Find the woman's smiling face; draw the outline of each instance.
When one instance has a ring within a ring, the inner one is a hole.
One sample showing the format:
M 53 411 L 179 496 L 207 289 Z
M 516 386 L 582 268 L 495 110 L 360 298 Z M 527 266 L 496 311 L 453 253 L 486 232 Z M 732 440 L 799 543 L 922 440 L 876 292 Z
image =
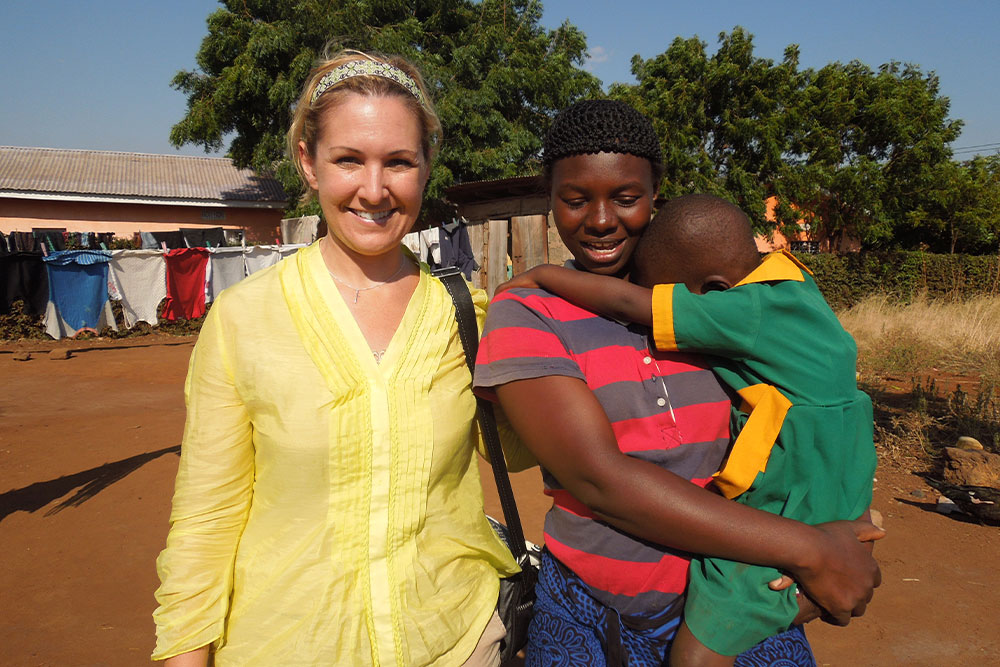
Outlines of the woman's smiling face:
M 300 156 L 307 181 L 315 190 L 332 238 L 343 250 L 365 256 L 379 255 L 397 249 L 403 236 L 409 232 L 418 215 L 429 168 L 422 150 L 420 121 L 400 97 L 370 97 L 353 93 L 325 112 L 313 155 L 300 141 Z
M 593 273 L 620 276 L 627 273 L 629 261 L 643 231 L 650 221 L 654 197 L 653 168 L 648 159 L 629 154 L 603 152 L 594 154 L 582 154 L 559 159 L 552 164 L 550 197 L 554 221 L 563 241 L 581 267 Z

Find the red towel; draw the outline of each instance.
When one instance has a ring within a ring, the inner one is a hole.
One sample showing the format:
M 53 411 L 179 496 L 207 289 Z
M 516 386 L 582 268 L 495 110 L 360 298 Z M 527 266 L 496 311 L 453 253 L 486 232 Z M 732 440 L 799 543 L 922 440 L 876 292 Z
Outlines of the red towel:
M 165 255 L 167 294 L 162 317 L 170 321 L 180 318 L 191 319 L 201 317 L 206 311 L 205 300 L 206 269 L 210 251 L 204 248 L 183 248 L 168 251 Z

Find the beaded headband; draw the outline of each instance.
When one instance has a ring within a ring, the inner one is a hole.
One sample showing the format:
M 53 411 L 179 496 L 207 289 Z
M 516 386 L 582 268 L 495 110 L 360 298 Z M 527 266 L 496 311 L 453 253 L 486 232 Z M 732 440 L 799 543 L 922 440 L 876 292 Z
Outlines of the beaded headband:
M 343 80 L 358 76 L 376 76 L 388 79 L 400 85 L 415 97 L 422 106 L 426 107 L 426 99 L 414 79 L 398 68 L 390 64 L 371 60 L 353 60 L 336 67 L 324 74 L 320 79 L 313 91 L 310 102 L 315 103 L 318 98 L 328 90 Z

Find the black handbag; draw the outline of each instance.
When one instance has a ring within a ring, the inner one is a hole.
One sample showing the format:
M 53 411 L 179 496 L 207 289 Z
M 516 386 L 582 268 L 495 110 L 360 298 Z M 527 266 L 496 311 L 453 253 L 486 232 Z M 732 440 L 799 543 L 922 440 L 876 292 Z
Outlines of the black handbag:
M 527 642 L 528 627 L 534 611 L 535 589 L 538 573 L 537 558 L 533 561 L 524 537 L 502 450 L 492 405 L 487 400 L 477 397 L 477 416 L 493 471 L 506 526 L 487 516 L 492 526 L 510 550 L 521 571 L 513 576 L 501 579 L 497 607 L 498 613 L 508 632 L 501 645 L 501 663 L 514 658 Z M 433 275 L 440 279 L 451 296 L 455 306 L 458 329 L 470 372 L 474 373 L 479 336 L 474 307 L 468 287 L 460 271 L 455 268 L 447 267 L 435 271 Z

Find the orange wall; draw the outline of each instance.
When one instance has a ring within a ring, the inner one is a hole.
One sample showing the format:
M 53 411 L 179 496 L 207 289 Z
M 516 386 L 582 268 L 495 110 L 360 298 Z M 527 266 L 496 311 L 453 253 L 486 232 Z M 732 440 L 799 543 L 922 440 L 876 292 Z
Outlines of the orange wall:
M 769 237 L 762 235 L 755 236 L 755 241 L 759 252 L 771 252 L 777 250 L 789 248 L 789 239 L 782 232 L 775 228 Z M 774 222 L 776 220 L 775 211 L 777 204 L 777 198 L 771 195 L 765 202 L 766 209 L 765 216 L 766 220 Z M 803 230 L 797 233 L 792 240 L 803 241 L 809 240 L 807 232 Z M 798 222 L 802 225 L 803 221 Z
M 771 252 L 776 250 L 789 248 L 789 241 L 803 241 L 814 240 L 819 242 L 819 251 L 824 252 L 845 253 L 861 251 L 861 243 L 859 239 L 849 235 L 845 235 L 839 239 L 836 247 L 832 239 L 823 234 L 811 234 L 804 229 L 796 233 L 794 238 L 789 239 L 775 227 L 770 237 L 759 235 L 754 238 L 759 252 Z M 777 198 L 773 196 L 765 200 L 766 210 L 766 219 L 773 222 L 776 218 L 774 213 L 777 203 Z M 805 220 L 799 220 L 800 227 L 805 224 Z
M 7 234 L 13 231 L 29 231 L 33 228 L 63 228 L 71 232 L 113 232 L 117 237 L 131 238 L 136 231 L 172 231 L 180 228 L 219 227 L 230 229 L 244 229 L 248 240 L 272 243 L 280 234 L 280 221 L 285 212 L 281 209 L 235 208 L 212 207 L 203 210 L 225 213 L 223 220 L 202 220 L 202 207 L 194 206 L 60 201 L 5 198 L 0 197 L 0 232 Z

